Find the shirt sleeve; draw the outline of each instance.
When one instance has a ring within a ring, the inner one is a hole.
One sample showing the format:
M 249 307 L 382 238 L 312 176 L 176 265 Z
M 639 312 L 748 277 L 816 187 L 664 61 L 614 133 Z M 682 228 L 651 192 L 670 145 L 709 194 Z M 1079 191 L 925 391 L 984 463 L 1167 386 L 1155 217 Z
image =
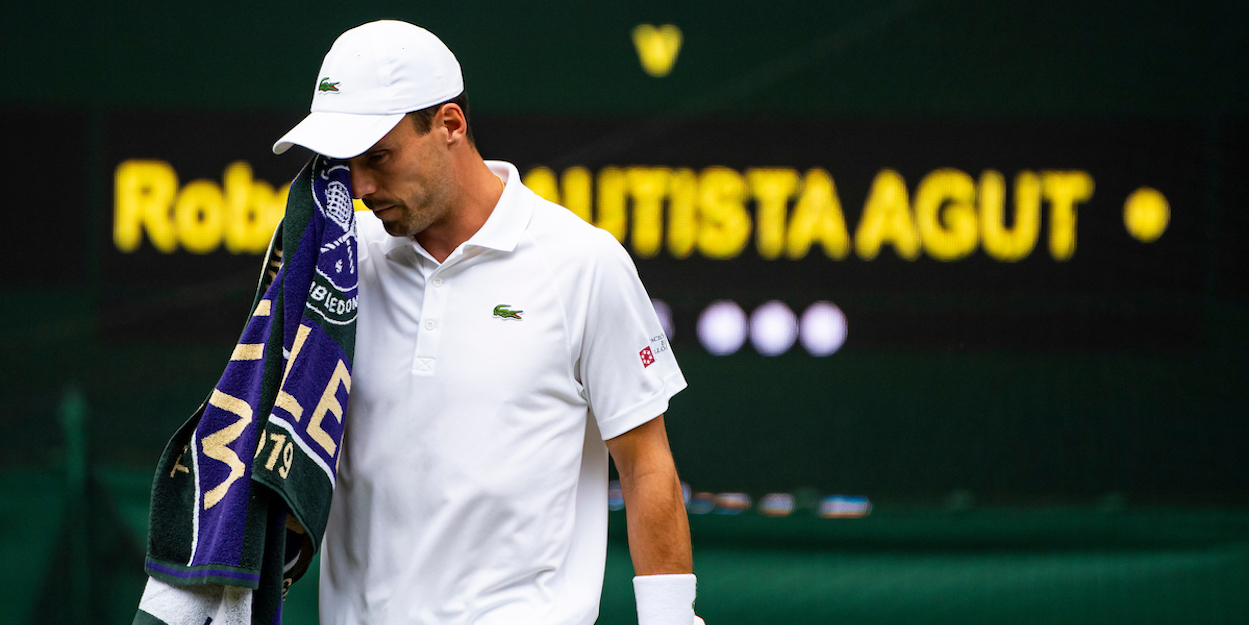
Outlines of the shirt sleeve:
M 603 232 L 606 240 L 587 269 L 590 273 L 586 290 L 584 332 L 579 353 L 579 373 L 584 395 L 604 440 L 614 438 L 664 413 L 671 397 L 687 386 L 648 295 L 628 254 L 615 239 Z

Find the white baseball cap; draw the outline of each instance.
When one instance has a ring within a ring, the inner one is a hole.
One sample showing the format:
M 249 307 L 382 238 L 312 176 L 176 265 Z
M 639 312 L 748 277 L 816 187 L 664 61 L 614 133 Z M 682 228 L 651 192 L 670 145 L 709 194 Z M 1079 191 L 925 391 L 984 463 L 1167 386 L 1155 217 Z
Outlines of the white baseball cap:
M 396 126 L 406 113 L 423 109 L 455 98 L 464 91 L 461 67 L 455 57 L 443 42 L 427 30 L 402 21 L 384 20 L 367 23 L 340 34 L 324 58 L 314 91 L 309 115 L 274 144 L 272 151 L 279 155 L 294 145 L 300 145 L 331 158 L 349 159 L 366 151 Z

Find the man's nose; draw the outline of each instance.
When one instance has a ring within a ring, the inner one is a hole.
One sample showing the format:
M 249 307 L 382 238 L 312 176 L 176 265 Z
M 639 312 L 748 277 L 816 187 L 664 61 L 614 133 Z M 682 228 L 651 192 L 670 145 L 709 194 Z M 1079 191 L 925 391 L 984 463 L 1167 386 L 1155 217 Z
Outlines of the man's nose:
M 350 175 L 353 194 L 353 198 L 360 199 L 374 192 L 376 188 L 371 176 L 366 173 L 362 167 L 350 167 Z

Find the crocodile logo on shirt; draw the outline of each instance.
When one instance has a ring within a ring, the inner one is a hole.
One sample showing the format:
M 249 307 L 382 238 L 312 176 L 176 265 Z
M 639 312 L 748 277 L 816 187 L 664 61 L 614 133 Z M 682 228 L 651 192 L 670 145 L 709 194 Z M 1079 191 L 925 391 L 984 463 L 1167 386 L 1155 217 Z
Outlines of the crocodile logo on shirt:
M 510 310 L 510 304 L 500 304 L 493 308 L 493 316 L 503 319 L 510 319 L 521 320 L 521 314 L 523 310 Z
M 325 92 L 338 93 L 339 89 L 338 88 L 339 82 L 330 82 L 328 77 L 321 79 L 318 88 L 318 92 Z

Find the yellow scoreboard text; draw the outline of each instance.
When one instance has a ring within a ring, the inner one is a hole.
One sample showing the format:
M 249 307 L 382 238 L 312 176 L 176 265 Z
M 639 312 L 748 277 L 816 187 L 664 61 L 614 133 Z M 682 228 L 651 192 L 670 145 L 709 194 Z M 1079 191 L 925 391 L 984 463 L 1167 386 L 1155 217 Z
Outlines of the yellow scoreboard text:
M 740 171 L 724 167 L 710 167 L 700 170 L 660 167 L 605 167 L 594 173 L 583 167 L 571 167 L 558 174 L 545 166 L 528 170 L 523 182 L 542 197 L 563 205 L 628 244 L 637 256 L 650 259 L 665 249 L 675 259 L 695 254 L 714 259 L 732 259 L 752 245 L 763 259 L 802 259 L 815 249 L 832 260 L 842 260 L 853 254 L 863 260 L 874 260 L 885 247 L 902 259 L 913 260 L 924 254 L 940 261 L 956 261 L 980 249 L 999 262 L 1016 262 L 1029 256 L 1040 242 L 1043 210 L 1047 212 L 1047 249 L 1053 259 L 1064 262 L 1075 254 L 1078 206 L 1091 200 L 1095 187 L 1092 175 L 1083 171 L 1021 171 L 1016 174 L 1009 194 L 1005 175 L 993 170 L 982 171 L 978 179 L 959 169 L 941 168 L 924 175 L 911 195 L 903 176 L 893 169 L 881 169 L 872 180 L 858 223 L 850 227 L 832 175 L 824 169 L 752 168 Z
M 901 173 L 887 167 L 875 173 L 856 223 L 848 222 L 834 177 L 825 169 L 707 167 L 700 170 L 650 166 L 604 167 L 595 172 L 579 165 L 557 172 L 541 165 L 526 172 L 522 181 L 539 195 L 564 206 L 587 221 L 611 233 L 641 259 L 665 253 L 680 260 L 695 254 L 710 259 L 734 259 L 751 247 L 763 260 L 801 259 L 815 253 L 836 261 L 853 256 L 868 262 L 885 252 L 909 261 L 925 255 L 939 261 L 956 261 L 980 250 L 998 262 L 1017 262 L 1030 256 L 1040 244 L 1055 261 L 1067 261 L 1076 253 L 1078 209 L 1094 196 L 1094 176 L 1082 170 L 1019 170 L 1010 181 L 997 170 L 983 170 L 977 178 L 960 169 L 938 168 L 924 175 L 911 192 Z M 250 164 L 238 160 L 226 166 L 220 183 L 200 178 L 181 185 L 173 166 L 161 160 L 126 160 L 115 171 L 113 241 L 119 252 L 137 251 L 145 235 L 158 252 L 207 254 L 223 247 L 233 254 L 262 254 L 284 209 L 289 183 L 277 186 L 255 178 Z M 1129 234 L 1144 243 L 1158 239 L 1169 224 L 1170 208 L 1160 191 L 1142 186 L 1124 202 L 1124 224 Z

